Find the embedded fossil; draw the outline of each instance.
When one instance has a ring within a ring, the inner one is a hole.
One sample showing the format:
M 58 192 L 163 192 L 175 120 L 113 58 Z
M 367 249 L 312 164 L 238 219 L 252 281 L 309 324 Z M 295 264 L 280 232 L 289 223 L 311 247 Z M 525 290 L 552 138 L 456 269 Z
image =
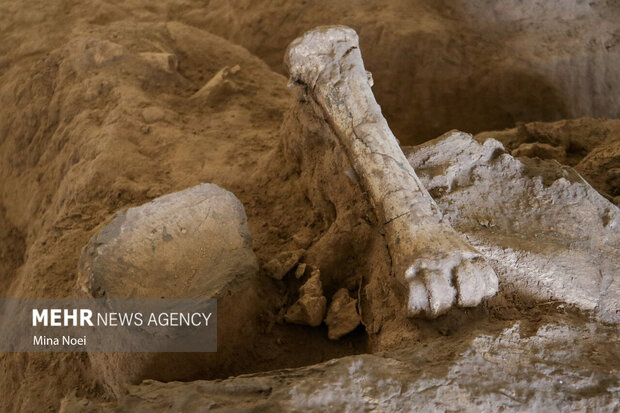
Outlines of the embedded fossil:
M 497 276 L 481 255 L 458 235 L 442 218 L 441 212 L 410 166 L 383 116 L 371 90 L 371 79 L 364 68 L 356 32 L 346 26 L 326 26 L 311 30 L 292 42 L 285 55 L 285 62 L 293 83 L 303 86 L 307 95 L 320 107 L 344 150 L 385 231 L 394 273 L 409 289 L 407 308 L 410 316 L 425 315 L 432 318 L 444 313 L 455 303 L 461 306 L 477 306 L 484 298 L 494 295 L 498 288 Z

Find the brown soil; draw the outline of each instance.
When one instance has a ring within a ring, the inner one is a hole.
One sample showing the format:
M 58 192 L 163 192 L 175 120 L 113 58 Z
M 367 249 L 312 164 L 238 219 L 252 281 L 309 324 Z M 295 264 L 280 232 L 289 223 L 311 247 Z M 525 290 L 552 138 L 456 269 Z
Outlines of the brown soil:
M 238 195 L 246 209 L 257 255 L 263 264 L 282 250 L 299 248 L 297 233 L 312 239 L 322 228 L 315 225 L 314 213 L 303 193 L 296 191 L 291 169 L 277 150 L 277 132 L 291 97 L 286 88 L 286 78 L 271 71 L 261 60 L 220 38 L 180 23 L 158 24 L 114 24 L 91 27 L 87 37 L 78 37 L 32 64 L 15 65 L 6 72 L 1 99 L 10 103 L 2 114 L 4 140 L 2 144 L 2 220 L 7 222 L 3 255 L 8 257 L 3 277 L 7 297 L 51 297 L 74 296 L 77 263 L 81 250 L 91 235 L 119 209 L 143 203 L 158 196 L 204 182 L 214 182 Z M 180 374 L 164 369 L 145 372 L 145 377 L 167 380 L 216 377 L 275 368 L 306 365 L 338 356 L 366 351 L 363 331 L 342 342 L 330 342 L 324 330 L 279 325 L 282 315 L 277 311 L 292 299 L 282 287 L 265 276 L 263 296 L 274 297 L 271 310 L 263 319 L 264 338 L 254 343 L 253 358 L 235 360 L 222 370 L 208 372 L 198 367 Z M 49 400 L 49 410 L 54 411 L 60 398 L 71 388 L 85 394 L 102 396 L 107 392 L 92 375 L 85 355 L 63 354 L 2 355 L 3 370 L 13 373 L 0 379 L 0 392 L 17 396 L 3 399 L 3 410 L 41 411 L 41 400 Z M 235 80 L 238 91 L 212 103 L 188 98 L 223 67 L 238 65 L 242 68 Z M 173 52 L 179 59 L 178 72 L 167 73 L 141 57 L 140 52 Z
M 618 49 L 620 11 L 614 1 L 581 2 L 576 0 L 564 2 L 560 8 L 545 2 L 530 0 L 503 5 L 491 0 L 358 2 L 354 1 L 326 1 L 300 2 L 285 5 L 267 0 L 216 0 L 209 3 L 209 13 L 198 12 L 190 6 L 173 11 L 173 16 L 238 43 L 265 60 L 276 71 L 282 72 L 282 49 L 302 32 L 319 25 L 346 24 L 358 32 L 366 66 L 373 74 L 375 81 L 374 92 L 392 129 L 403 144 L 416 144 L 440 135 L 453 128 L 472 133 L 515 126 L 515 122 L 548 121 L 581 116 L 616 117 L 620 112 L 620 103 L 611 92 L 620 89 L 620 75 L 614 68 L 620 64 Z
M 475 132 L 513 126 L 516 121 L 549 120 L 585 115 L 614 117 L 619 113 L 617 65 L 617 7 L 604 0 L 586 8 L 575 1 L 558 18 L 540 4 L 526 13 L 527 4 L 513 14 L 490 7 L 485 1 L 389 3 L 321 2 L 283 6 L 269 2 L 213 1 L 206 6 L 201 2 L 108 2 L 93 0 L 86 2 L 0 2 L 0 101 L 4 103 L 0 115 L 0 295 L 11 297 L 74 297 L 78 258 L 87 240 L 119 210 L 204 182 L 213 182 L 233 192 L 244 204 L 261 266 L 282 251 L 299 249 L 320 238 L 322 242 L 305 257 L 308 261 L 319 262 L 327 280 L 339 280 L 325 287 L 328 295 L 344 284 L 352 291 L 359 289 L 364 275 L 357 271 L 373 263 L 358 264 L 369 250 L 378 257 L 386 251 L 368 216 L 335 217 L 329 203 L 315 204 L 322 197 L 304 192 L 309 177 L 302 177 L 293 156 L 280 145 L 280 137 L 292 132 L 283 120 L 295 100 L 279 67 L 285 45 L 305 29 L 321 24 L 346 23 L 359 31 L 368 69 L 374 73 L 376 95 L 401 142 L 418 143 L 454 128 Z M 338 343 L 327 340 L 326 330 L 282 325 L 282 311 L 294 298 L 287 293 L 296 287 L 266 278 L 262 287 L 272 309 L 262 319 L 265 337 L 252 358 L 218 372 L 197 371 L 182 376 L 158 371 L 146 372 L 144 378 L 191 380 L 309 364 L 339 356 L 398 345 L 398 337 L 385 337 L 386 342 L 369 342 L 363 327 Z M 84 355 L 80 354 L 0 354 L 0 411 L 57 411 L 62 397 L 70 393 L 99 399 L 110 397 Z M 406 322 L 417 328 L 416 339 L 435 338 L 461 325 L 480 322 L 484 309 L 470 313 L 458 310 L 439 323 Z M 188 99 L 221 69 L 238 65 L 242 69 L 234 76 L 235 89 L 212 100 Z M 178 60 L 178 70 L 168 71 L 143 57 L 145 52 L 174 54 Z M 511 306 L 493 319 L 527 317 L 533 306 L 525 305 L 522 314 Z

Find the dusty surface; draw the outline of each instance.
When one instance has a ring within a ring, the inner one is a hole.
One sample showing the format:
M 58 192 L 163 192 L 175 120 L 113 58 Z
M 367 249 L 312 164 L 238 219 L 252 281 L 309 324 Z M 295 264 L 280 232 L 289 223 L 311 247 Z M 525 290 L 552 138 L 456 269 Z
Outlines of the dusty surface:
M 328 337 L 331 339 L 338 339 L 354 330 L 361 322 L 357 306 L 357 300 L 351 297 L 347 289 L 343 288 L 335 293 L 333 297 L 325 319 L 325 323 L 328 328 Z
M 352 356 L 297 370 L 285 370 L 208 382 L 172 383 L 147 382 L 131 388 L 128 395 L 117 404 L 99 405 L 69 397 L 63 401 L 62 413 L 85 412 L 128 412 L 227 411 L 250 412 L 258 411 L 281 412 L 325 411 L 334 412 L 380 411 L 393 412 L 434 411 L 506 411 L 511 412 L 534 411 L 572 411 L 589 410 L 612 412 L 618 410 L 620 391 L 618 378 L 620 350 L 616 331 L 567 316 L 555 321 L 541 320 L 537 323 L 507 322 L 489 331 L 470 325 L 450 331 L 450 337 L 438 337 L 415 349 L 381 354 Z
M 273 259 L 285 245 L 309 242 L 293 236 L 313 220 L 314 213 L 301 193 L 296 191 L 280 158 L 261 160 L 277 147 L 276 135 L 290 99 L 283 76 L 273 73 L 264 63 L 241 48 L 202 31 L 179 23 L 134 25 L 122 24 L 95 27 L 34 62 L 22 59 L 3 72 L 2 100 L 11 103 L 2 110 L 1 188 L 3 211 L 3 256 L 10 261 L 3 261 L 3 291 L 7 296 L 52 297 L 76 295 L 77 264 L 81 251 L 95 231 L 111 220 L 114 214 L 123 208 L 139 205 L 156 197 L 206 182 L 215 183 L 233 192 L 244 204 L 259 263 Z M 1 398 L 2 409 L 26 411 L 56 410 L 60 398 L 71 387 L 81 393 L 102 396 L 109 390 L 94 373 L 85 355 L 2 354 L 2 370 L 12 372 L 0 378 L 1 393 L 15 396 Z M 222 369 L 221 375 L 244 373 L 256 361 L 256 370 L 306 364 L 365 350 L 363 333 L 344 343 L 329 341 L 324 329 L 306 329 L 278 324 L 289 301 L 282 286 L 267 283 L 274 310 L 264 316 L 258 328 L 267 342 L 252 342 L 252 357 L 241 362 L 243 369 Z M 224 67 L 242 66 L 235 81 L 242 93 L 230 94 L 213 108 L 192 95 Z M 163 51 L 178 56 L 178 71 L 170 72 L 154 66 L 152 60 L 143 58 L 142 53 Z M 302 346 L 316 350 L 304 353 L 293 349 Z M 313 230 L 304 236 L 312 241 Z
M 371 371 L 358 382 L 347 382 L 351 357 L 323 365 L 222 381 L 184 383 L 149 383 L 128 388 L 129 396 L 115 401 L 113 392 L 85 354 L 0 354 L 0 411 L 57 411 L 64 397 L 67 409 L 87 403 L 111 409 L 152 411 L 154 404 L 163 411 L 176 401 L 194 406 L 261 408 L 262 402 L 287 407 L 341 408 L 344 399 L 354 408 L 368 406 L 403 407 L 408 400 L 474 410 L 481 406 L 539 409 L 555 396 L 568 411 L 587 406 L 613 411 L 618 389 L 618 330 L 593 319 L 617 320 L 617 233 L 612 227 L 618 210 L 571 174 L 559 180 L 560 167 L 527 160 L 531 170 L 524 174 L 505 153 L 507 175 L 494 157 L 452 169 L 430 162 L 424 182 L 453 224 L 487 257 L 500 277 L 500 297 L 474 310 L 456 309 L 432 322 L 404 319 L 398 285 L 382 274 L 389 274 L 389 255 L 374 213 L 358 184 L 338 172 L 347 161 L 341 150 L 328 142 L 323 121 L 311 118 L 287 87 L 281 64 L 286 43 L 317 24 L 346 23 L 359 31 L 367 68 L 374 73 L 374 91 L 397 138 L 404 143 L 422 142 L 454 128 L 475 132 L 515 126 L 516 121 L 539 121 L 581 116 L 618 117 L 618 8 L 613 1 L 569 1 L 560 9 L 532 0 L 513 7 L 490 5 L 487 1 L 428 2 L 275 4 L 235 1 L 145 3 L 139 0 L 117 3 L 94 0 L 86 2 L 0 2 L 0 213 L 0 295 L 14 297 L 60 297 L 77 295 L 78 260 L 87 241 L 120 211 L 207 182 L 231 191 L 244 205 L 258 263 L 265 308 L 256 324 L 257 340 L 247 342 L 247 354 L 221 370 L 146 372 L 140 379 L 180 380 L 219 379 L 230 375 L 304 366 L 364 352 L 389 352 L 389 356 L 365 355 L 357 359 Z M 512 152 L 524 143 L 542 142 L 566 154 L 565 161 L 609 199 L 617 201 L 617 120 L 586 120 L 526 124 L 516 130 L 492 134 Z M 344 288 L 356 299 L 363 325 L 338 340 L 330 340 L 325 324 L 315 328 L 286 323 L 284 317 L 311 271 L 295 277 L 298 261 L 319 268 L 328 309 L 336 292 Z M 473 166 L 512 197 L 509 206 L 488 204 L 480 221 L 470 200 L 490 193 L 483 178 L 464 188 L 443 189 L 447 172 L 470 178 Z M 321 174 L 312 173 L 313 158 L 300 156 L 289 143 L 301 136 L 314 137 L 327 156 Z M 552 216 L 545 201 L 556 196 L 566 207 Z M 506 234 L 515 215 L 524 232 Z M 542 226 L 545 219 L 561 224 L 559 232 Z M 489 381 L 463 390 L 481 376 Z M 224 388 L 232 388 L 230 398 L 219 400 Z M 393 396 L 408 388 L 410 399 Z
M 489 137 L 494 137 L 502 142 L 507 149 L 512 151 L 513 155 L 535 157 L 543 159 L 554 159 L 563 164 L 570 165 L 590 183 L 593 187 L 616 205 L 620 207 L 620 120 L 616 119 L 602 120 L 583 118 L 549 123 L 543 123 L 539 122 L 523 124 L 516 128 L 497 132 L 484 132 L 476 136 L 480 140 L 484 140 Z
M 376 85 L 374 91 L 396 136 L 405 144 L 420 143 L 452 129 L 476 132 L 514 126 L 517 121 L 548 121 L 581 116 L 616 118 L 620 112 L 620 103 L 617 98 L 620 81 L 620 73 L 615 69 L 620 63 L 619 26 L 620 10 L 616 1 L 563 1 L 562 8 L 543 0 L 531 0 L 501 3 L 491 0 L 421 1 L 399 0 L 379 3 L 356 1 L 275 2 L 268 0 L 216 0 L 209 3 L 210 13 L 196 12 L 190 3 L 171 12 L 175 17 L 199 26 L 242 45 L 263 59 L 276 71 L 282 71 L 282 49 L 302 32 L 319 25 L 346 24 L 359 33 L 367 69 L 373 73 Z
M 433 138 L 453 128 L 473 132 L 511 127 L 518 121 L 547 121 L 581 116 L 616 117 L 620 111 L 620 104 L 616 98 L 620 84 L 620 74 L 615 68 L 620 64 L 618 19 L 620 14 L 616 0 L 581 1 L 573 0 L 564 1 L 561 8 L 542 0 L 531 0 L 507 4 L 498 4 L 491 0 L 425 1 L 394 0 L 387 2 L 338 1 L 284 2 L 269 0 L 214 0 L 206 4 L 199 0 L 163 1 L 152 4 L 141 1 L 35 2 L 3 2 L 0 27 L 4 27 L 1 66 L 8 67 L 18 60 L 31 64 L 50 50 L 63 44 L 71 38 L 88 33 L 89 28 L 107 26 L 121 21 L 151 23 L 178 21 L 223 37 L 243 46 L 267 62 L 276 72 L 283 73 L 282 56 L 288 43 L 305 31 L 319 25 L 346 24 L 359 32 L 368 67 L 377 80 L 375 92 L 396 135 L 403 143 L 412 144 Z M 39 36 L 43 31 L 46 35 L 43 42 Z
M 490 138 L 482 145 L 466 134 L 456 132 L 407 151 L 410 160 L 452 224 L 485 255 L 500 277 L 500 293 L 483 307 L 471 311 L 455 310 L 437 320 L 414 323 L 418 336 L 399 349 L 374 354 L 347 357 L 314 366 L 207 382 L 173 383 L 148 382 L 129 388 L 129 393 L 114 403 L 101 404 L 70 396 L 63 401 L 64 411 L 173 411 L 177 409 L 299 411 L 357 411 L 367 409 L 386 411 L 414 411 L 421 406 L 430 411 L 513 411 L 534 410 L 569 411 L 588 409 L 612 412 L 618 408 L 620 376 L 618 332 L 620 293 L 618 286 L 620 264 L 618 260 L 620 211 L 567 167 L 529 159 L 518 160 L 506 153 L 499 142 Z M 522 208 L 522 201 L 546 204 L 547 208 Z M 612 324 L 594 322 L 587 314 Z M 333 302 L 340 300 L 343 290 L 337 291 Z M 399 333 L 406 335 L 406 326 L 401 323 Z M 364 316 L 367 324 L 377 313 Z M 575 222 L 583 223 L 582 229 L 575 229 Z M 386 339 L 379 340 L 379 346 L 386 346 Z M 393 331 L 396 325 L 383 326 Z

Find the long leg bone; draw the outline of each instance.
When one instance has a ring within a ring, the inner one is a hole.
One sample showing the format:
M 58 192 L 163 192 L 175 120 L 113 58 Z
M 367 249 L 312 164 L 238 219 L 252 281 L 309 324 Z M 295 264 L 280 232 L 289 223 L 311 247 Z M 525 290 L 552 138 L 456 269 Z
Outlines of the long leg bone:
M 292 81 L 304 87 L 306 94 L 318 104 L 338 138 L 369 197 L 378 218 L 383 224 L 395 274 L 408 287 L 409 295 L 407 306 L 409 315 L 413 316 L 423 314 L 432 318 L 443 313 L 456 303 L 462 306 L 475 306 L 484 298 L 494 295 L 499 287 L 497 277 L 478 252 L 461 238 L 442 218 L 442 214 L 406 159 L 382 114 L 371 90 L 368 75 L 364 67 L 355 31 L 345 26 L 328 26 L 311 30 L 291 43 L 284 58 Z

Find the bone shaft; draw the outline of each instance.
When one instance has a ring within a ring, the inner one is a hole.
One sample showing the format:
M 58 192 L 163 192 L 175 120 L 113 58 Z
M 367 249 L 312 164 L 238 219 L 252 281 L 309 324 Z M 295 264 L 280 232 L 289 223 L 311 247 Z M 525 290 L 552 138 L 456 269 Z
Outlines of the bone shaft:
M 333 60 L 333 67 L 325 69 L 317 80 L 312 92 L 315 100 L 325 112 L 365 189 L 368 193 L 380 219 L 385 224 L 403 216 L 408 216 L 418 221 L 438 221 L 441 217 L 441 213 L 427 191 L 421 183 L 401 150 L 395 137 L 389 128 L 373 95 L 358 47 L 353 47 L 339 59 Z
M 302 84 L 316 111 L 320 111 L 333 130 L 369 197 L 379 221 L 382 222 L 393 272 L 408 290 L 407 312 L 412 316 L 424 312 L 433 317 L 445 312 L 455 303 L 457 292 L 452 280 L 456 277 L 460 303 L 467 306 L 476 305 L 485 297 L 492 296 L 497 290 L 497 277 L 484 261 L 479 259 L 479 253 L 462 239 L 442 218 L 440 210 L 423 186 L 408 162 L 382 114 L 371 90 L 361 56 L 357 35 L 352 29 L 342 26 L 329 26 L 311 30 L 291 43 L 285 58 L 292 80 Z

